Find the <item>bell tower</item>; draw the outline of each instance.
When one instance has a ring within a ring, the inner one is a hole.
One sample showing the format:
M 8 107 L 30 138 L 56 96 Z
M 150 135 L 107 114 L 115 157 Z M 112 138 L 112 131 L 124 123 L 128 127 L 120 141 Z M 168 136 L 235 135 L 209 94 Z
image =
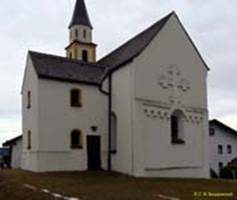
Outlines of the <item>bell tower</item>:
M 90 21 L 86 7 L 84 0 L 76 0 L 76 4 L 74 10 L 74 11 L 71 22 L 69 26 L 69 44 L 66 48 L 66 56 L 69 58 L 81 60 L 87 62 L 95 63 L 96 61 L 96 49 L 97 45 L 92 42 L 92 32 L 93 28 Z

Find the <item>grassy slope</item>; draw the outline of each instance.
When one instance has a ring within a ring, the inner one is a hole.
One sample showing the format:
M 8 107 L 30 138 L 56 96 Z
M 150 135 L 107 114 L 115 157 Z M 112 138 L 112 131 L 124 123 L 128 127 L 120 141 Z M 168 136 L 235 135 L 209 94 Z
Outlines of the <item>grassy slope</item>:
M 23 184 L 31 184 L 42 189 L 45 188 L 49 189 L 54 192 L 62 194 L 66 196 L 73 196 L 81 198 L 83 200 L 160 200 L 156 195 L 161 194 L 180 198 L 183 200 L 193 200 L 193 192 L 234 192 L 236 195 L 233 199 L 237 199 L 237 185 L 237 181 L 217 180 L 205 180 L 183 179 L 137 179 L 113 173 L 99 172 L 85 172 L 81 173 L 77 172 L 67 173 L 48 173 L 38 174 L 15 170 L 9 171 L 0 171 L 0 199 L 8 200 L 28 200 L 32 199 L 35 200 L 54 199 L 47 195 L 37 192 L 33 192 L 23 187 Z M 218 200 L 225 199 L 223 198 L 217 198 Z

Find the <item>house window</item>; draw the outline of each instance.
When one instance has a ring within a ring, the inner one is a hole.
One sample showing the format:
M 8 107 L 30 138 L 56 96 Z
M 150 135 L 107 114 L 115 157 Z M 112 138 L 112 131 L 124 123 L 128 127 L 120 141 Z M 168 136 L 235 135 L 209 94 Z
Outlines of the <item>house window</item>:
M 80 107 L 82 106 L 81 97 L 82 99 L 81 94 L 81 90 L 79 89 L 72 89 L 70 93 L 71 102 L 71 106 L 74 107 Z
M 78 31 L 79 30 L 75 29 L 75 37 L 78 37 Z
M 223 168 L 224 164 L 223 166 L 223 162 L 219 162 L 218 164 L 219 170 L 219 174 Z
M 72 58 L 72 52 L 69 53 L 69 58 Z
M 31 107 L 31 91 L 28 91 L 27 94 L 27 108 L 30 109 Z
M 183 120 L 184 116 L 182 111 L 178 110 L 176 110 L 171 116 L 170 124 L 171 130 L 171 143 L 174 144 L 183 144 L 185 143 L 183 139 L 184 135 L 183 134 Z
M 30 150 L 31 148 L 31 132 L 32 131 L 28 130 L 27 135 L 27 149 Z
M 82 60 L 86 62 L 88 62 L 88 52 L 85 50 L 83 50 L 82 53 Z
M 214 136 L 215 134 L 215 129 L 214 128 L 210 128 L 209 131 L 210 136 Z
M 83 33 L 83 37 L 86 38 L 86 30 L 84 28 Z
M 228 144 L 227 149 L 228 154 L 232 154 L 232 147 L 233 146 L 229 145 Z
M 73 130 L 71 133 L 71 148 L 74 149 L 81 149 L 82 147 L 82 132 L 79 130 Z
M 114 153 L 115 154 L 117 150 L 117 117 L 115 113 L 113 112 L 111 116 L 111 149 L 112 153 Z
M 218 145 L 218 154 L 223 154 L 223 146 L 222 145 Z

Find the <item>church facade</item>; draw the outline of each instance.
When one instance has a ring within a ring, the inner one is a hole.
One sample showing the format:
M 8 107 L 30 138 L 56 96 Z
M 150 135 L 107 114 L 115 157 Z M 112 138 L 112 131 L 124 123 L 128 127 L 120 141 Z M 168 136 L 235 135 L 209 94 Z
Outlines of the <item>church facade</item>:
M 82 171 L 90 169 L 99 169 L 110 170 L 138 177 L 209 177 L 208 152 L 208 119 L 207 96 L 207 80 L 208 68 L 180 21 L 175 12 L 169 14 L 100 60 L 96 59 L 96 45 L 92 41 L 93 28 L 88 15 L 84 0 L 77 0 L 71 23 L 69 24 L 70 43 L 66 49 L 66 57 L 52 55 L 30 51 L 28 54 L 22 90 L 23 134 L 23 145 L 22 168 L 28 170 L 36 172 L 61 171 Z

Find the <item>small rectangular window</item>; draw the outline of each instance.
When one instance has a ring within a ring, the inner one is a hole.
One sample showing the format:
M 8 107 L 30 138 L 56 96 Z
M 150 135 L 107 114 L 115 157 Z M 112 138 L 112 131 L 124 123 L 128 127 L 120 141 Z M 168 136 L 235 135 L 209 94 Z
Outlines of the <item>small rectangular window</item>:
M 224 166 L 223 162 L 219 162 L 218 165 L 219 169 L 219 173 L 220 173 Z
M 75 37 L 78 37 L 78 30 L 76 28 L 75 33 Z
M 233 146 L 229 145 L 228 144 L 227 149 L 228 154 L 232 154 L 232 147 Z
M 71 148 L 74 149 L 81 149 L 82 147 L 82 132 L 79 130 L 73 130 L 71 133 Z
M 83 37 L 86 38 L 86 30 L 83 30 Z
M 81 90 L 77 89 L 73 89 L 72 88 L 70 97 L 71 99 L 71 106 L 74 107 L 80 107 L 82 106 L 81 97 L 82 99 L 81 94 Z
M 218 145 L 218 154 L 223 154 L 223 146 L 222 145 Z
M 31 132 L 32 131 L 28 130 L 27 135 L 27 149 L 30 150 L 31 148 Z
M 27 94 L 27 108 L 30 109 L 31 107 L 31 91 L 28 91 Z
M 209 131 L 210 136 L 214 136 L 215 134 L 215 129 L 214 128 L 210 128 Z

